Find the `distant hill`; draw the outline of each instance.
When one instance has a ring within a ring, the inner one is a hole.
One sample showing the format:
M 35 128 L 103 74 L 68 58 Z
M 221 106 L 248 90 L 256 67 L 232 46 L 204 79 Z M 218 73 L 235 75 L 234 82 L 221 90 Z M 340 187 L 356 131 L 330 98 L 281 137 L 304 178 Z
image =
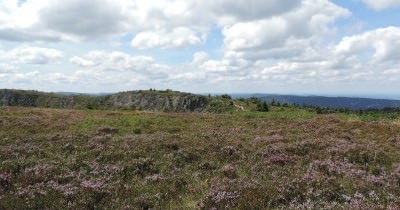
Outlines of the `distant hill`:
M 271 102 L 274 100 L 283 103 L 303 105 L 312 106 L 316 106 L 334 108 L 346 108 L 354 110 L 365 109 L 377 109 L 392 108 L 396 108 L 400 107 L 400 100 L 376 99 L 364 98 L 342 97 L 335 97 L 313 96 L 305 96 L 285 95 L 263 94 L 234 94 L 233 97 L 236 98 L 245 98 L 256 97 L 262 100 L 267 102 Z
M 192 112 L 196 111 L 200 112 L 208 109 L 210 102 L 208 97 L 194 94 L 167 90 L 165 91 L 146 90 L 122 92 L 114 94 L 102 95 L 90 95 L 71 93 L 48 93 L 44 92 L 23 90 L 1 89 L 0 92 L 0 106 L 16 106 L 35 107 L 58 108 L 105 109 L 126 109 L 133 110 L 156 111 L 187 112 Z

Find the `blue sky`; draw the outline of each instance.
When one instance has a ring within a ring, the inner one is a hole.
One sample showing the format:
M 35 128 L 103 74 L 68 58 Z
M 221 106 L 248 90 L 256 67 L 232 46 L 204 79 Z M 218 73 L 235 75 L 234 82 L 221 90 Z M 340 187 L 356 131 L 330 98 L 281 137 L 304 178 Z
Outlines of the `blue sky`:
M 372 30 L 376 28 L 386 27 L 391 26 L 400 26 L 400 15 L 398 6 L 391 6 L 382 10 L 375 10 L 367 6 L 360 1 L 352 0 L 335 0 L 334 3 L 341 6 L 349 9 L 352 13 L 351 19 L 360 21 L 365 24 L 364 29 L 367 30 Z M 347 24 L 345 22 L 341 24 Z M 375 1 L 378 2 L 380 1 Z M 345 20 L 348 21 L 350 20 Z
M 48 91 L 103 92 L 154 88 L 159 89 L 167 88 L 198 93 L 272 93 L 363 96 L 400 97 L 397 91 L 400 87 L 400 0 L 384 0 L 380 1 L 364 0 L 239 0 L 235 1 L 225 0 L 150 0 L 146 1 L 132 0 L 9 0 L 0 2 L 0 88 L 34 89 Z

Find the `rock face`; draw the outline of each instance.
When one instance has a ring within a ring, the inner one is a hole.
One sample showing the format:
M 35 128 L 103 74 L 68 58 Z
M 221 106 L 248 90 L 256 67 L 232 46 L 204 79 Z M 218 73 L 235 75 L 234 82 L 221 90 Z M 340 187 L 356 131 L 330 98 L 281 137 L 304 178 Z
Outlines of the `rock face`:
M 68 96 L 34 91 L 12 90 L 4 89 L 0 91 L 0 106 L 15 106 L 38 107 L 63 108 L 115 109 L 124 109 L 139 110 L 161 112 L 200 112 L 207 111 L 209 105 L 209 101 L 207 97 L 193 94 L 170 91 L 132 91 L 103 96 L 75 95 L 70 95 Z
M 13 106 L 36 107 L 61 108 L 76 108 L 85 103 L 89 103 L 92 97 L 84 96 L 64 96 L 55 94 L 36 91 L 17 90 L 3 89 L 0 92 L 0 106 Z
M 162 111 L 173 112 L 199 112 L 206 111 L 208 106 L 208 102 L 207 97 L 186 93 L 179 93 L 175 92 L 171 93 L 166 93 L 143 91 L 133 91 L 129 92 L 126 92 L 110 95 L 107 100 L 106 100 L 109 106 L 113 107 L 130 108 L 142 110 L 154 111 L 158 112 Z
M 37 94 L 33 91 L 27 91 L 11 90 L 3 89 L 1 90 L 0 91 L 0 105 L 5 106 L 26 106 L 30 107 L 31 106 L 35 106 L 35 104 L 39 96 L 38 94 Z

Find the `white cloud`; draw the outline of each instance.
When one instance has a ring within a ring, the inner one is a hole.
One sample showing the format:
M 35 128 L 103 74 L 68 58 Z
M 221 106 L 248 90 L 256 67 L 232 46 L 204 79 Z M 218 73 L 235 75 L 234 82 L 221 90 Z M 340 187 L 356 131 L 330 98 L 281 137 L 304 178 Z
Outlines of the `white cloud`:
M 7 8 L 7 9 L 0 10 L 0 16 L 2 17 L 0 20 L 0 39 L 12 41 L 33 41 L 42 40 L 53 41 L 60 40 L 63 35 L 61 34 L 57 34 L 41 26 L 41 21 L 39 15 L 40 10 L 45 7 L 49 2 L 49 0 L 44 0 L 40 1 L 36 0 L 29 0 L 20 5 L 18 0 L 9 0 L 0 2 L 0 8 Z
M 29 0 L 19 5 L 18 0 L 11 0 L 10 3 L 0 3 L 0 17 L 4 18 L 0 23 L 0 39 L 15 41 L 36 41 L 40 40 L 49 41 L 56 41 L 63 40 L 76 41 L 89 39 L 95 39 L 106 36 L 124 32 L 130 23 L 128 12 L 130 3 L 122 0 L 117 1 L 105 0 L 89 0 L 85 1 L 73 0 L 64 1 L 54 0 Z M 9 9 L 1 11 L 3 7 Z
M 38 71 L 31 71 L 29 72 L 15 72 L 7 74 L 0 74 L 0 81 L 2 78 L 7 80 L 3 82 L 14 84 L 37 84 L 41 85 L 48 84 L 72 83 L 76 81 L 79 81 L 79 78 L 75 77 L 74 75 L 68 76 L 58 72 L 52 73 L 42 73 Z M 39 87 L 42 88 L 42 86 Z
M 221 0 L 208 0 L 199 2 L 194 0 L 180 0 L 170 1 L 166 0 L 156 1 L 153 0 L 149 1 L 139 1 L 136 6 L 137 14 L 135 18 L 138 22 L 139 27 L 146 28 L 153 26 L 152 30 L 139 33 L 134 38 L 132 42 L 133 46 L 141 49 L 145 49 L 157 47 L 166 48 L 180 47 L 200 44 L 204 42 L 209 28 L 216 23 L 222 27 L 233 23 L 237 21 L 248 20 L 254 20 L 280 14 L 289 11 L 299 5 L 299 1 L 291 0 L 252 1 L 244 0 L 233 1 Z
M 224 0 L 206 0 L 201 2 L 194 0 L 149 0 L 145 1 L 137 0 L 130 1 L 120 0 L 29 0 L 18 6 L 18 0 L 10 0 L 0 4 L 0 39 L 16 41 L 35 41 L 39 40 L 52 41 L 66 40 L 71 41 L 94 40 L 115 35 L 132 34 L 137 34 L 133 45 L 145 48 L 153 46 L 159 46 L 163 48 L 177 47 L 198 44 L 205 39 L 204 35 L 211 27 L 217 23 L 222 26 L 238 21 L 249 20 L 255 20 L 287 12 L 299 5 L 299 0 L 271 0 L 267 1 L 245 0 L 232 1 Z M 182 32 L 178 41 L 170 37 Z M 151 35 L 152 39 L 145 37 L 145 35 Z
M 13 62 L 21 64 L 46 64 L 58 61 L 63 58 L 63 54 L 59 50 L 47 48 L 34 47 L 26 46 L 22 46 L 24 47 L 19 47 L 14 49 L 9 52 L 9 56 L 13 61 Z
M 237 58 L 239 59 L 234 59 L 224 58 L 226 59 L 218 60 L 208 60 L 199 65 L 199 68 L 204 71 L 210 73 L 217 73 L 234 75 L 237 74 L 242 74 L 247 72 L 244 71 L 248 70 L 249 64 L 250 64 L 248 60 Z
M 36 81 L 36 79 L 40 74 L 40 72 L 38 71 L 31 71 L 33 72 L 22 73 L 18 73 L 10 76 L 10 78 L 11 82 L 20 83 L 32 83 Z
M 230 24 L 239 21 L 248 21 L 257 20 L 274 16 L 283 14 L 287 12 L 300 5 L 301 1 L 295 0 L 271 0 L 267 1 L 251 0 L 238 0 L 234 1 L 228 0 L 205 0 L 203 4 L 212 11 L 215 16 L 216 14 L 219 23 L 223 25 Z
M 291 41 L 291 47 L 295 40 L 308 40 L 314 37 L 318 37 L 326 33 L 330 32 L 330 24 L 338 18 L 349 15 L 349 11 L 335 5 L 326 0 L 304 0 L 299 8 L 279 16 L 248 22 L 239 22 L 231 26 L 224 28 L 223 33 L 225 38 L 224 42 L 227 49 L 240 51 L 245 50 L 266 50 L 284 47 L 288 41 Z
M 128 13 L 129 5 L 128 1 L 114 0 L 87 0 L 83 1 L 79 0 L 71 0 L 65 1 L 53 0 L 49 0 L 47 5 L 39 11 L 40 24 L 51 30 L 77 38 L 86 39 L 91 39 L 124 32 L 129 28 L 129 17 Z
M 0 63 L 0 73 L 4 73 L 2 74 L 8 73 L 12 73 L 16 72 L 16 67 L 12 65 L 4 63 Z
M 155 61 L 152 57 L 144 56 L 134 56 L 121 52 L 115 51 L 110 53 L 103 51 L 92 51 L 82 57 L 74 57 L 70 59 L 70 62 L 80 67 L 81 68 L 80 72 L 87 72 L 109 77 L 113 80 L 118 77 L 126 79 L 127 75 L 131 76 L 133 78 L 153 79 L 155 80 L 164 79 L 168 79 L 168 74 L 171 70 L 169 66 L 161 64 Z M 101 78 L 102 81 L 107 78 Z
M 0 24 L 3 24 L 7 22 L 10 15 L 11 14 L 16 10 L 17 10 L 18 5 L 18 1 L 16 0 L 6 0 L 8 1 L 4 1 L 0 2 Z
M 387 27 L 365 32 L 361 34 L 348 37 L 344 37 L 342 41 L 337 45 L 335 51 L 338 56 L 352 56 L 357 57 L 363 60 L 370 61 L 374 62 L 376 64 L 384 62 L 399 62 L 400 57 L 400 53 L 398 49 L 400 49 L 400 28 L 396 27 Z
M 258 48 L 271 48 L 282 45 L 282 42 L 286 41 L 288 32 L 288 26 L 286 22 L 281 18 L 274 17 L 274 18 L 256 21 L 250 22 L 241 22 L 229 27 L 227 27 L 222 31 L 225 37 L 224 41 L 227 48 L 231 50 L 242 50 Z
M 370 8 L 378 11 L 400 6 L 400 0 L 365 0 L 361 0 Z
M 132 46 L 140 49 L 159 48 L 177 48 L 184 47 L 192 45 L 197 45 L 203 42 L 205 36 L 201 37 L 192 30 L 188 28 L 180 27 L 179 28 L 175 28 L 170 31 L 160 30 L 162 31 L 148 31 L 137 34 L 134 38 L 131 43 Z
M 267 55 L 272 51 L 267 48 L 273 48 L 275 45 L 255 46 L 250 46 L 249 49 L 233 47 L 233 50 L 226 51 L 223 59 L 219 60 L 208 59 L 198 63 L 196 69 L 209 75 L 208 81 L 240 81 L 244 80 L 253 82 L 260 81 L 279 82 L 295 84 L 309 84 L 321 81 L 334 83 L 343 82 L 379 81 L 394 80 L 398 77 L 400 56 L 397 49 L 400 49 L 399 41 L 400 39 L 400 29 L 395 27 L 389 27 L 366 32 L 349 37 L 344 38 L 336 44 L 332 46 L 311 48 L 308 41 L 296 54 L 288 54 L 282 59 L 273 55 L 263 57 L 258 54 Z M 201 77 L 201 74 L 191 74 L 192 79 L 197 76 Z M 186 72 L 181 75 L 188 75 Z
M 203 51 L 199 52 L 197 52 L 193 54 L 193 59 L 192 63 L 199 64 L 197 63 L 201 63 L 207 60 L 208 60 L 209 57 L 207 53 Z
M 297 27 L 305 22 L 310 21 L 309 27 L 318 27 L 331 20 L 334 11 L 344 13 L 326 0 L 309 1 L 287 0 L 271 0 L 267 1 L 247 0 L 232 1 L 228 0 L 206 0 L 201 2 L 193 0 L 150 0 L 146 1 L 102 0 L 89 0 L 85 1 L 75 0 L 30 0 L 18 6 L 18 0 L 12 0 L 11 3 L 0 3 L 0 8 L 4 7 L 6 12 L 0 12 L 7 20 L 5 24 L 0 22 L 0 39 L 16 41 L 34 41 L 39 40 L 54 41 L 67 40 L 71 41 L 94 40 L 99 38 L 125 34 L 135 34 L 131 45 L 140 49 L 157 48 L 155 47 L 166 48 L 182 47 L 201 44 L 205 41 L 207 33 L 212 26 L 216 24 L 224 28 L 228 37 L 227 42 L 232 38 L 234 45 L 240 44 L 241 37 L 237 37 L 237 31 L 243 29 L 256 30 L 253 35 L 261 37 L 254 41 L 262 42 L 268 40 L 273 43 L 273 38 L 282 35 L 281 42 L 286 39 L 289 33 L 298 32 L 300 36 L 304 27 Z M 298 8 L 308 8 L 315 11 L 303 11 Z M 262 33 L 271 30 L 277 30 L 273 33 Z M 248 38 L 253 38 L 249 35 L 242 34 Z M 229 37 L 231 33 L 236 33 L 233 37 Z M 316 15 L 316 10 L 323 10 Z M 241 43 L 251 45 L 256 43 Z M 290 11 L 292 15 L 285 15 Z M 315 16 L 306 16 L 310 14 Z M 335 14 L 339 16 L 343 14 Z M 314 28 L 318 30 L 322 28 Z
M 400 68 L 396 69 L 385 70 L 383 73 L 387 75 L 399 75 L 400 73 Z
M 109 53 L 105 51 L 91 51 L 86 55 L 82 57 L 78 57 L 76 56 L 70 59 L 71 63 L 72 63 L 84 68 L 90 68 L 95 69 L 99 71 L 113 71 L 117 72 L 126 71 L 131 71 L 138 72 L 149 71 L 162 70 L 168 68 L 165 66 L 157 63 L 152 57 L 144 56 L 134 56 L 121 52 L 116 51 Z
M 8 51 L 0 51 L 0 60 L 6 61 L 9 62 L 16 64 L 47 64 L 56 62 L 60 61 L 63 57 L 63 53 L 60 51 L 55 49 L 38 47 L 26 46 L 21 46 Z
M 303 0 L 299 6 L 290 10 L 279 16 L 267 16 L 260 19 L 245 21 L 239 21 L 231 25 L 225 26 L 222 32 L 224 37 L 223 58 L 219 60 L 213 59 L 203 60 L 197 63 L 197 69 L 208 74 L 217 81 L 228 80 L 289 80 L 299 80 L 302 78 L 311 78 L 315 79 L 317 74 L 322 75 L 324 71 L 333 72 L 337 64 L 337 60 L 331 61 L 325 54 L 333 54 L 328 52 L 320 53 L 327 50 L 324 39 L 334 32 L 335 28 L 331 25 L 336 19 L 350 15 L 349 11 L 334 4 L 326 0 Z
M 43 81 L 50 83 L 71 83 L 79 81 L 79 78 L 75 74 L 69 76 L 59 72 L 55 72 L 53 73 L 45 74 L 40 77 L 40 80 Z
M 315 59 L 287 59 L 270 63 L 268 60 L 259 62 L 251 69 L 263 68 L 263 71 L 253 71 L 251 75 L 254 80 L 260 79 L 293 81 L 304 83 L 316 81 L 336 82 L 381 81 L 396 80 L 399 75 L 399 65 L 400 55 L 397 49 L 400 47 L 400 29 L 395 27 L 388 27 L 370 31 L 344 38 L 332 48 L 321 48 L 320 56 Z
M 20 42 L 32 42 L 43 47 L 32 47 L 27 44 L 17 48 L 18 43 L 5 42 L 4 46 L 12 49 L 5 51 L 0 49 L 0 77 L 2 81 L 36 81 L 36 83 L 73 84 L 94 87 L 111 87 L 132 84 L 148 87 L 154 84 L 171 88 L 178 83 L 190 86 L 214 87 L 222 84 L 229 88 L 234 84 L 258 84 L 262 87 L 273 82 L 306 84 L 321 81 L 352 81 L 392 79 L 398 77 L 400 54 L 400 29 L 396 27 L 381 28 L 361 33 L 357 30 L 343 33 L 343 23 L 338 24 L 337 20 L 351 15 L 350 11 L 337 5 L 329 0 L 187 0 L 55 0 L 29 0 L 25 1 L 7 0 L 0 2 L 0 40 Z M 170 48 L 186 48 L 184 52 L 196 52 L 191 59 L 184 55 L 181 62 L 170 66 L 159 63 L 152 55 L 161 51 L 153 50 L 145 51 L 147 56 L 135 55 L 119 51 L 129 51 L 128 47 L 139 49 L 163 49 L 163 53 L 174 53 L 172 57 L 179 57 L 183 53 Z M 371 9 L 380 10 L 399 5 L 399 1 L 388 0 L 382 1 L 373 1 L 363 0 Z M 63 51 L 46 47 L 49 42 L 57 42 L 50 45 L 60 49 L 69 44 L 68 55 L 73 52 L 90 52 L 83 55 L 76 54 L 69 57 L 69 63 L 65 63 Z M 45 65 L 32 67 L 24 64 L 48 64 L 61 62 L 59 73 L 54 71 Z M 340 34 L 352 34 L 342 39 Z M 116 42 L 122 44 L 118 46 L 110 44 Z M 102 49 L 97 52 L 91 49 Z M 132 42 L 126 44 L 127 39 Z

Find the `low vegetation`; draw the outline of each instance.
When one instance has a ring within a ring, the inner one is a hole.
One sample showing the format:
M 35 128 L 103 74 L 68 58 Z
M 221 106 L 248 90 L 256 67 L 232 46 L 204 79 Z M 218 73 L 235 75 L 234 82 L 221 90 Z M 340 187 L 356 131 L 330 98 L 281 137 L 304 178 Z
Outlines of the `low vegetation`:
M 287 106 L 267 105 L 268 112 L 256 111 L 266 106 L 254 100 L 232 100 L 224 96 L 213 98 L 215 113 L 160 113 L 133 111 L 111 111 L 0 107 L 0 209 L 400 209 L 400 122 L 397 117 L 387 118 L 381 113 L 375 113 L 373 118 L 361 117 L 369 114 L 343 113 L 318 114 L 315 108 L 302 108 Z

